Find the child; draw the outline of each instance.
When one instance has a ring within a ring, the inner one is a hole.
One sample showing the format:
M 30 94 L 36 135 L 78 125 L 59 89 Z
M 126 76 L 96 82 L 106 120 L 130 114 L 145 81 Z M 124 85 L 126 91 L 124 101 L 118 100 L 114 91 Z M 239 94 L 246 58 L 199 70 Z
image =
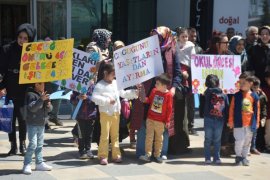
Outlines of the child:
M 79 154 L 80 159 L 85 159 L 89 158 L 93 160 L 94 156 L 91 150 L 92 136 L 97 113 L 97 109 L 95 104 L 91 101 L 91 98 L 94 87 L 94 85 L 91 85 L 88 90 L 89 91 L 85 94 L 78 94 L 80 93 L 74 91 L 70 99 L 72 104 L 76 105 L 80 99 L 84 101 L 83 102 L 80 108 L 76 118 L 77 120 L 78 140 L 78 144 Z
M 109 136 L 111 137 L 112 153 L 112 158 L 115 163 L 121 163 L 122 161 L 121 155 L 119 147 L 119 115 L 121 107 L 119 96 L 129 99 L 133 99 L 137 98 L 136 90 L 131 90 L 123 91 L 125 90 L 118 91 L 117 86 L 115 79 L 115 70 L 113 64 L 110 62 L 104 64 L 103 69 L 102 79 L 96 85 L 93 93 L 92 100 L 94 102 L 99 106 L 100 115 L 101 133 L 99 145 L 98 150 L 98 156 L 100 160 L 101 165 L 108 165 L 108 152 Z
M 265 130 L 264 125 L 265 127 L 265 123 L 267 116 L 267 98 L 265 94 L 260 88 L 260 80 L 256 77 L 254 77 L 254 82 L 252 87 L 252 91 L 258 94 L 260 103 L 260 125 L 257 131 L 253 133 L 253 135 L 251 143 L 251 148 L 250 150 L 251 154 L 255 154 L 260 155 L 260 151 L 263 151 L 265 147 L 265 143 L 264 138 Z
M 197 53 L 195 51 L 195 46 L 192 42 L 188 41 L 188 29 L 184 28 L 177 28 L 176 31 L 177 32 L 178 40 L 176 44 L 176 57 L 180 63 L 181 71 L 183 76 L 182 85 L 186 87 L 191 87 L 191 56 Z M 194 135 L 198 135 L 196 131 L 194 129 L 194 114 L 195 110 L 194 97 L 190 90 L 189 92 L 187 92 L 185 101 L 186 101 L 187 110 L 188 128 L 189 134 Z
M 26 95 L 27 112 L 26 117 L 26 122 L 28 134 L 29 143 L 26 154 L 25 154 L 24 158 L 24 162 L 23 173 L 26 174 L 30 174 L 32 173 L 31 168 L 32 157 L 33 153 L 35 153 L 36 165 L 36 170 L 43 171 L 48 171 L 52 170 L 52 167 L 48 165 L 43 162 L 42 151 L 43 144 L 44 140 L 44 131 L 46 122 L 45 117 L 52 109 L 52 106 L 49 100 L 49 95 L 44 92 L 44 83 L 35 83 L 33 88 L 29 88 L 29 90 Z
M 265 123 L 265 138 L 266 152 L 269 153 L 270 153 L 270 73 L 268 70 L 265 74 L 265 79 L 267 86 L 265 87 L 263 87 L 263 91 L 266 95 L 268 100 L 267 105 L 267 119 Z
M 259 98 L 256 93 L 251 91 L 252 86 L 254 81 L 254 78 L 250 76 L 246 73 L 242 73 L 239 78 L 240 84 L 240 91 L 233 95 L 230 107 L 229 116 L 229 120 L 228 124 L 231 129 L 233 128 L 233 132 L 235 140 L 235 149 L 236 157 L 235 161 L 236 165 L 240 165 L 249 166 L 249 162 L 247 158 L 250 148 L 251 141 L 253 132 L 255 132 L 259 125 L 260 115 L 260 109 Z
M 168 89 L 171 83 L 170 78 L 168 74 L 162 74 L 156 78 L 156 82 L 155 87 L 151 92 L 149 98 L 139 98 L 145 103 L 150 104 L 150 106 L 146 122 L 146 132 L 145 151 L 145 155 L 139 157 L 141 158 L 139 159 L 149 162 L 152 154 L 153 140 L 155 141 L 154 144 L 155 148 L 154 153 L 155 160 L 159 163 L 163 163 L 163 159 L 160 157 L 163 144 L 163 137 L 164 129 L 169 127 L 170 120 L 172 113 L 172 108 L 173 100 L 172 95 Z
M 213 161 L 217 164 L 221 164 L 220 155 L 221 142 L 221 138 L 224 122 L 227 120 L 228 116 L 228 109 L 229 103 L 227 95 L 225 95 L 219 87 L 219 80 L 217 76 L 215 75 L 208 75 L 205 84 L 207 88 L 205 92 L 205 101 L 204 120 L 205 142 L 204 140 L 205 158 L 205 163 L 207 164 L 211 164 L 211 146 L 213 142 L 214 150 L 214 156 Z

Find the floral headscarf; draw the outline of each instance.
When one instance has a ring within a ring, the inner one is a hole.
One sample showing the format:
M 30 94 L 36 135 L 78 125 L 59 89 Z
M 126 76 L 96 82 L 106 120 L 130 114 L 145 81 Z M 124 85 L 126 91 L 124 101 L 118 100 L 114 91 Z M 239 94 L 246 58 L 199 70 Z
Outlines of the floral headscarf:
M 163 26 L 159 26 L 161 27 L 157 27 L 157 28 L 152 30 L 150 34 L 153 35 L 154 32 L 158 34 L 160 42 L 160 46 L 162 51 L 166 50 L 171 44 L 173 41 L 172 31 L 167 27 Z
M 107 49 L 106 44 L 108 39 L 111 37 L 112 34 L 113 33 L 105 29 L 97 29 L 95 30 L 94 31 L 92 36 L 92 40 L 97 43 L 97 44 L 100 48 L 104 50 Z

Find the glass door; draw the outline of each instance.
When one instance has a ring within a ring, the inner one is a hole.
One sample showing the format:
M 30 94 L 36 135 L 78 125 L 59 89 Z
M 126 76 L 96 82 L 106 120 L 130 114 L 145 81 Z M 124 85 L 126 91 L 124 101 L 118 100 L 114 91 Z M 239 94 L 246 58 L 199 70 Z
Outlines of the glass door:
M 55 40 L 62 38 L 62 37 L 66 38 L 67 36 L 67 0 L 35 0 L 34 5 L 34 23 L 37 29 L 37 40 L 43 40 L 48 37 Z

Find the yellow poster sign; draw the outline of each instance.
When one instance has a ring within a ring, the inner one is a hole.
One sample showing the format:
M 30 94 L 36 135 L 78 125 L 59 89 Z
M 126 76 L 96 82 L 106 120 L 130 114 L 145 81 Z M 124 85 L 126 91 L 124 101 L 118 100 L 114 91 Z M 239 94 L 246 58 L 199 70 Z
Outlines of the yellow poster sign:
M 47 41 L 41 42 L 27 43 L 23 44 L 23 48 L 21 58 L 20 71 L 19 84 L 23 84 L 41 82 L 48 82 L 72 78 L 72 71 L 73 49 L 74 39 L 65 39 L 67 40 Z

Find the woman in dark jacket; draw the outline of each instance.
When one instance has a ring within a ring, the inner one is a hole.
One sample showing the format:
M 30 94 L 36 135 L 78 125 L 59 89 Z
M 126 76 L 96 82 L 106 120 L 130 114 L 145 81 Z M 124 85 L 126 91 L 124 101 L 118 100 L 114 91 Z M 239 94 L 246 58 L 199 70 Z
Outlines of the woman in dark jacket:
M 265 87 L 266 85 L 264 76 L 266 71 L 269 71 L 270 69 L 270 27 L 268 26 L 264 26 L 259 29 L 259 33 L 260 37 L 258 41 L 257 45 L 251 47 L 248 52 L 248 62 L 249 66 L 248 67 L 248 71 L 253 71 L 255 76 L 259 78 L 261 82 L 261 87 Z
M 172 82 L 170 91 L 174 96 L 175 92 L 175 88 L 180 84 L 181 80 L 180 65 L 179 61 L 176 60 L 175 55 L 175 42 L 172 35 L 171 30 L 166 27 L 162 26 L 152 30 L 150 34 L 153 35 L 158 35 L 160 41 L 160 45 L 162 54 L 164 72 L 168 73 L 171 77 Z M 137 143 L 136 152 L 137 158 L 145 153 L 145 122 L 149 106 L 145 105 L 138 100 L 134 100 L 132 113 L 131 118 L 131 128 L 138 130 L 137 137 Z M 148 96 L 153 88 L 154 88 L 155 84 L 154 78 L 143 83 L 145 88 L 146 95 Z M 168 145 L 168 131 L 165 131 L 164 136 L 162 155 L 167 155 Z M 176 121 L 173 116 L 171 122 Z M 181 139 L 178 139 L 179 143 L 181 142 Z
M 7 155 L 15 155 L 17 152 L 16 129 L 16 119 L 18 119 L 19 127 L 20 153 L 24 154 L 26 150 L 25 148 L 26 130 L 25 120 L 23 119 L 20 110 L 22 106 L 23 108 L 26 90 L 28 86 L 24 84 L 19 84 L 20 62 L 22 50 L 23 43 L 33 42 L 37 31 L 35 29 L 31 24 L 26 23 L 19 26 L 17 33 L 17 39 L 9 44 L 3 46 L 0 56 L 1 56 L 0 61 L 1 61 L 0 66 L 0 72 L 4 77 L 3 81 L 0 87 L 1 89 L 6 88 L 7 93 L 6 97 L 6 101 L 12 100 L 14 104 L 13 123 L 12 127 L 13 131 L 9 135 L 9 140 L 11 143 L 11 149 Z

